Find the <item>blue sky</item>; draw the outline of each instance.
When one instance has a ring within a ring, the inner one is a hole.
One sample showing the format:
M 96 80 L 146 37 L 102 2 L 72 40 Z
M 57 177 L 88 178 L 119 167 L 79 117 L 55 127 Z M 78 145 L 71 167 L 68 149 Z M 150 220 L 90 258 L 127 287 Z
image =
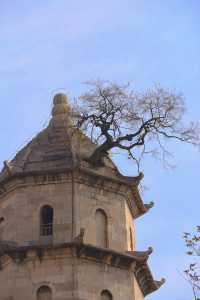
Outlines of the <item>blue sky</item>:
M 85 89 L 83 81 L 97 78 L 120 82 L 130 81 L 136 89 L 143 90 L 158 82 L 162 85 L 183 93 L 188 109 L 186 120 L 200 118 L 199 98 L 200 94 L 200 4 L 199 0 L 169 0 L 165 1 L 151 0 L 124 0 L 94 1 L 90 0 L 80 1 L 52 0 L 46 1 L 0 0 L 0 87 L 1 91 L 0 128 L 1 139 L 0 160 L 11 159 L 15 153 L 41 129 L 48 123 L 51 106 L 52 96 L 58 91 L 64 91 L 72 98 L 78 95 Z M 157 280 L 164 276 L 167 280 L 164 287 L 146 299 L 179 300 L 188 300 L 193 298 L 190 289 L 179 273 L 187 261 L 183 242 L 181 238 L 183 231 L 191 230 L 199 223 L 200 195 L 199 183 L 200 167 L 199 152 L 191 147 L 176 144 L 171 147 L 175 155 L 176 169 L 172 171 L 162 169 L 160 164 L 148 159 L 144 162 L 145 184 L 150 188 L 143 196 L 145 202 L 154 201 L 156 205 L 151 211 L 136 222 L 137 230 L 138 249 L 143 250 L 151 245 L 155 249 L 149 262 Z M 115 159 L 123 173 L 134 175 L 136 170 L 120 156 Z

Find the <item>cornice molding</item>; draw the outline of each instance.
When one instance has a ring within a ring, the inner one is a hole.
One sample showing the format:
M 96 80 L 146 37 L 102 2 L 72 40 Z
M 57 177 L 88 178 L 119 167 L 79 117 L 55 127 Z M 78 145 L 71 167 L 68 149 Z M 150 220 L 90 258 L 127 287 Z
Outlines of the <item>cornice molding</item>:
M 160 281 L 156 281 L 154 280 L 148 265 L 147 262 L 149 256 L 152 252 L 152 249 L 150 247 L 147 251 L 141 252 L 136 251 L 134 252 L 124 253 L 115 251 L 111 249 L 106 248 L 102 248 L 87 244 L 84 244 L 82 239 L 77 239 L 72 242 L 60 244 L 39 245 L 25 246 L 18 246 L 15 244 L 8 242 L 0 242 L 0 270 L 3 270 L 5 266 L 9 263 L 8 260 L 12 263 L 13 262 L 19 265 L 23 262 L 25 263 L 27 258 L 29 262 L 31 258 L 33 261 L 37 258 L 41 261 L 46 258 L 55 257 L 55 252 L 63 257 L 69 256 L 74 258 L 74 254 L 78 259 L 85 260 L 89 260 L 98 263 L 105 264 L 111 267 L 119 268 L 131 271 L 133 272 L 142 292 L 145 296 L 151 293 L 160 288 L 160 286 L 166 281 L 163 279 Z M 29 252 L 34 252 L 35 256 L 33 255 L 29 256 Z M 63 253 L 59 252 L 62 248 Z
M 73 169 L 69 168 L 67 169 L 65 168 L 58 171 L 52 170 L 41 172 L 30 172 L 15 174 L 4 179 L 0 184 L 0 200 L 10 193 L 19 188 L 37 185 L 56 184 L 71 181 L 71 175 L 72 171 L 75 175 L 74 177 L 76 182 L 85 184 L 94 187 L 98 188 L 103 189 L 109 192 L 113 192 L 124 196 L 126 200 L 133 217 L 133 218 L 137 218 L 141 216 L 147 212 L 153 205 L 144 204 L 140 196 L 137 185 L 132 183 L 127 182 L 121 179 L 117 179 L 103 175 L 98 174 L 86 168 L 80 167 L 76 167 Z

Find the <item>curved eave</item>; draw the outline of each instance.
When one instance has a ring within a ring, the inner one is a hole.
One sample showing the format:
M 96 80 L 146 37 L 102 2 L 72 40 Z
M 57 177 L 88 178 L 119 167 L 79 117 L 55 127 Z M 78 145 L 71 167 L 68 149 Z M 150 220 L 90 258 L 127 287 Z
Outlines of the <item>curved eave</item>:
M 147 263 L 137 263 L 136 265 L 135 274 L 137 281 L 141 289 L 144 296 L 146 296 L 156 291 L 157 290 L 165 283 L 165 279 L 164 278 L 159 281 L 154 280 L 151 272 L 149 267 Z
M 130 187 L 132 191 L 133 197 L 134 198 L 129 200 L 129 206 L 132 212 L 133 217 L 136 218 L 137 218 L 143 215 L 149 211 L 154 205 L 154 203 L 152 202 L 145 204 L 142 199 L 139 192 L 139 188 L 138 187 L 141 181 L 144 177 L 144 175 L 141 171 L 138 176 L 130 177 L 132 176 L 126 176 L 122 175 L 117 169 L 118 175 L 119 177 L 130 186 Z M 135 203 L 137 207 L 137 211 L 135 213 L 134 207 L 134 203 Z
M 143 215 L 149 211 L 154 205 L 153 201 L 147 204 L 144 203 L 140 195 L 138 188 L 138 186 L 132 184 L 130 187 L 132 192 L 132 198 L 129 199 L 129 203 L 128 203 L 134 219 L 141 217 Z M 135 204 L 137 209 L 135 211 Z
M 144 296 L 146 296 L 157 290 L 164 284 L 165 280 L 163 279 L 159 281 L 154 280 L 153 276 L 147 262 L 149 258 L 150 255 L 152 254 L 153 250 L 150 246 L 147 251 L 129 251 L 128 253 L 132 255 L 134 258 L 137 257 L 136 261 L 135 270 L 135 276 L 138 283 Z
M 17 263 L 22 262 L 27 259 L 27 254 L 31 251 L 35 251 L 39 259 L 43 259 L 42 258 L 48 250 L 52 253 L 52 250 L 56 251 L 62 249 L 67 249 L 71 250 L 71 255 L 75 254 L 79 258 L 91 260 L 101 263 L 107 264 L 117 268 L 131 269 L 134 273 L 134 274 L 142 292 L 145 296 L 159 289 L 164 282 L 164 279 L 160 281 L 156 281 L 154 280 L 148 265 L 147 262 L 149 256 L 152 251 L 150 247 L 148 251 L 142 252 L 137 251 L 130 253 L 123 253 L 119 252 L 106 248 L 102 248 L 76 241 L 66 243 L 51 245 L 53 244 L 45 245 L 41 245 L 37 243 L 35 245 L 25 246 L 18 246 L 9 242 L 4 242 L 0 241 L 0 263 L 1 269 L 3 269 L 3 265 L 2 261 L 8 257 Z
M 74 167 L 65 167 L 57 169 L 49 169 L 37 171 L 33 171 L 15 172 L 11 173 L 6 176 L 2 178 L 0 178 L 0 196 L 6 192 L 5 184 L 13 179 L 17 178 L 21 178 L 31 176 L 39 176 L 49 174 L 56 174 L 70 172 L 77 170 L 79 170 L 95 179 L 95 178 L 99 178 L 108 182 L 113 182 L 117 184 L 127 186 L 127 187 L 131 192 L 131 197 L 127 198 L 127 203 L 129 207 L 132 214 L 133 218 L 137 218 L 141 216 L 147 212 L 153 205 L 153 203 L 148 204 L 144 204 L 141 198 L 139 193 L 137 184 L 132 181 L 130 183 L 130 180 L 126 180 L 126 177 L 122 176 L 121 177 L 117 176 L 113 177 L 104 175 L 98 173 L 98 171 L 94 171 L 90 168 L 83 166 L 79 164 L 74 164 Z

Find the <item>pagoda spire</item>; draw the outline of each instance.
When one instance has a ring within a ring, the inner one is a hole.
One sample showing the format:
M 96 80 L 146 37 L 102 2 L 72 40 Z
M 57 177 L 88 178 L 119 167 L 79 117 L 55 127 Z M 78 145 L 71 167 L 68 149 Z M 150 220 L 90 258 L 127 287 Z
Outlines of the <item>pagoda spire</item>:
M 52 117 L 50 121 L 50 125 L 53 127 L 67 127 L 72 126 L 71 111 L 71 107 L 70 107 L 68 98 L 65 94 L 61 93 L 59 93 L 54 96 L 53 100 Z

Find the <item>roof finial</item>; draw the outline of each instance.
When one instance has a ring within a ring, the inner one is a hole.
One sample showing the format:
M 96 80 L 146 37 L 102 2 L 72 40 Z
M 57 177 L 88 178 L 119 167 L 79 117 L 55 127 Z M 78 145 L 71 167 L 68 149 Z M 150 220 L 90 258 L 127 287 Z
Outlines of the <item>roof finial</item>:
M 53 101 L 52 118 L 50 122 L 50 124 L 54 127 L 69 127 L 71 124 L 71 109 L 69 104 L 68 99 L 66 95 L 61 93 L 59 93 L 54 96 Z
M 54 105 L 52 111 L 52 115 L 53 117 L 61 114 L 68 114 L 70 111 L 70 107 L 68 103 L 68 99 L 66 95 L 62 93 L 59 93 L 55 95 L 53 99 L 53 103 Z

